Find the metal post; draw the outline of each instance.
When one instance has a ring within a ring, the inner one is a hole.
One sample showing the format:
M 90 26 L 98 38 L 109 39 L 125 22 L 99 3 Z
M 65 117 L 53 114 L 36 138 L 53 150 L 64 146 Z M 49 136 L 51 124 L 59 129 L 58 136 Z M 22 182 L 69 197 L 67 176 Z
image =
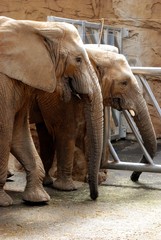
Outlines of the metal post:
M 118 163 L 120 162 L 120 160 L 116 152 L 111 143 L 111 135 L 110 120 L 110 114 L 111 116 L 110 111 L 111 108 L 109 106 L 107 109 L 106 116 L 108 117 L 108 121 L 107 130 L 108 128 L 107 134 L 108 132 L 107 136 L 109 149 L 112 156 L 115 162 Z
M 161 76 L 161 67 L 131 67 L 132 72 L 135 74 L 140 75 L 138 74 L 146 75 Z

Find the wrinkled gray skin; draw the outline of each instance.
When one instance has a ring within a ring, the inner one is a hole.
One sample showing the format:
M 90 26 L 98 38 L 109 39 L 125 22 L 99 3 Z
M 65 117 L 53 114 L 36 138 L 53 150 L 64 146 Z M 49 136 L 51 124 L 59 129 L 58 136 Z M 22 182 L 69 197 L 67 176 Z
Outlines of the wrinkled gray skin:
M 83 120 L 82 102 L 74 95 L 69 103 L 64 103 L 61 99 L 61 93 L 60 88 L 57 88 L 55 92 L 51 94 L 45 93 L 40 97 L 40 94 L 37 98 L 37 106 L 35 106 L 35 117 L 33 114 L 34 111 L 31 112 L 32 122 L 36 122 L 40 143 L 40 154 L 45 168 L 46 174 L 45 183 L 52 183 L 52 180 L 47 173 L 52 165 L 54 154 L 56 148 L 57 160 L 57 179 L 53 183 L 53 187 L 62 190 L 73 190 L 76 188 L 73 182 L 72 177 L 73 160 L 75 145 L 79 146 L 84 151 L 86 148 L 77 142 L 81 134 L 83 135 L 81 139 L 85 138 L 85 129 L 81 133 L 76 131 Z M 111 106 L 119 110 L 127 109 L 128 110 L 132 110 L 135 114 L 134 120 L 141 134 L 145 147 L 153 159 L 156 151 L 156 138 L 154 130 L 146 104 L 136 79 L 132 73 L 130 68 L 124 56 L 120 54 L 109 52 L 99 49 L 92 48 L 92 46 L 86 46 L 89 57 L 98 77 L 102 91 L 104 106 Z M 135 172 L 133 174 L 134 178 L 139 174 Z M 43 121 L 43 116 L 45 116 L 45 124 Z
M 98 195 L 97 179 L 102 149 L 103 110 L 101 92 L 97 77 L 91 65 L 83 44 L 75 27 L 69 24 L 63 23 L 56 23 L 29 21 L 19 21 L 4 17 L 0 17 L 0 118 L 0 206 L 8 206 L 12 204 L 12 198 L 4 191 L 3 187 L 6 181 L 7 175 L 9 153 L 11 152 L 20 162 L 24 166 L 27 177 L 27 182 L 25 190 L 23 194 L 23 200 L 31 202 L 48 202 L 50 198 L 43 188 L 42 183 L 45 174 L 43 166 L 35 147 L 29 130 L 28 119 L 28 112 L 29 106 L 36 89 L 38 89 L 38 95 L 45 91 L 52 92 L 55 90 L 57 82 L 60 84 L 64 101 L 70 101 L 72 91 L 80 94 L 85 108 L 87 124 L 87 132 L 90 144 L 89 157 L 90 195 L 92 199 L 96 199 Z

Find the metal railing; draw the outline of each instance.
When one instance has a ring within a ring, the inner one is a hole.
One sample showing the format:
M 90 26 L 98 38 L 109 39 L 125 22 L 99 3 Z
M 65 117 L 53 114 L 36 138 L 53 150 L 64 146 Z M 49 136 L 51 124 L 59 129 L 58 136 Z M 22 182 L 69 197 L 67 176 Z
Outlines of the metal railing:
M 108 144 L 110 152 L 112 156 L 114 161 L 112 162 L 106 163 L 105 159 L 106 157 L 105 151 L 103 154 L 102 161 L 103 166 L 101 167 L 105 168 L 119 170 L 141 171 L 142 172 L 152 172 L 161 173 L 161 165 L 157 165 L 155 164 L 147 151 L 144 146 L 140 135 L 136 126 L 131 116 L 127 110 L 124 110 L 123 113 L 129 125 L 133 132 L 148 163 L 146 164 L 142 163 L 138 163 L 124 162 L 120 160 L 114 148 L 111 143 L 110 128 L 110 109 L 105 108 L 105 120 L 106 124 L 105 129 L 106 129 L 104 135 L 107 134 L 108 138 L 104 136 L 104 144 Z M 149 96 L 153 105 L 155 108 L 160 118 L 161 118 L 161 110 L 157 101 L 148 83 L 144 77 L 144 75 L 161 76 L 161 68 L 153 67 L 131 67 L 132 73 L 138 76 L 145 90 Z
M 76 27 L 79 33 L 81 38 L 84 43 L 94 43 L 98 44 L 100 35 L 101 23 L 89 22 L 85 20 L 78 20 L 53 16 L 48 16 L 47 19 L 47 21 L 52 22 L 52 21 L 57 22 L 64 22 L 72 24 Z M 122 28 L 120 28 L 107 25 L 103 25 L 103 29 L 101 41 L 100 43 L 103 44 L 107 44 L 116 46 L 119 50 L 119 52 L 122 52 L 122 39 L 124 32 L 127 32 Z

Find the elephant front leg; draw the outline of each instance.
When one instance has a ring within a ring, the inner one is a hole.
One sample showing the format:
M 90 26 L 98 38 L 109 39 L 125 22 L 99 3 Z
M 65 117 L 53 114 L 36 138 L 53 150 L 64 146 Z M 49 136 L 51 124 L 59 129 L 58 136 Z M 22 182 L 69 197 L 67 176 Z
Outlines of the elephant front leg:
M 56 148 L 57 166 L 57 178 L 53 183 L 53 187 L 60 190 L 69 191 L 76 190 L 77 188 L 72 178 L 73 160 L 74 156 L 75 140 L 73 137 L 68 137 L 68 134 L 65 132 L 62 137 L 58 136 L 57 135 L 56 142 Z
M 33 142 L 29 128 L 29 125 L 27 121 L 27 113 L 24 117 L 23 112 L 19 112 L 17 116 L 15 121 L 13 135 L 11 151 L 12 153 L 23 166 L 25 168 L 27 181 L 25 190 L 23 194 L 23 199 L 24 201 L 33 202 L 46 202 L 50 200 L 50 198 L 46 191 L 44 189 L 42 184 L 44 176 L 45 175 L 43 165 L 41 160 L 36 150 L 35 146 Z

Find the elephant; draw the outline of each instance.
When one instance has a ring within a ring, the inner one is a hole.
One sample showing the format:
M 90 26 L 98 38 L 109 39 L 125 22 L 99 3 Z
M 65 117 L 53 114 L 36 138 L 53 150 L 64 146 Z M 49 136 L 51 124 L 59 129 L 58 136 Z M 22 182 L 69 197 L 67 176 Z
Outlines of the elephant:
M 68 103 L 62 102 L 61 89 L 57 87 L 56 91 L 53 93 L 43 93 L 43 96 L 38 95 L 31 109 L 30 117 L 31 123 L 36 123 L 36 127 L 38 134 L 40 145 L 40 155 L 43 162 L 46 173 L 44 181 L 45 184 L 52 184 L 54 188 L 61 190 L 72 190 L 76 189 L 72 177 L 73 159 L 75 146 L 79 147 L 83 152 L 88 151 L 89 141 L 84 141 L 86 134 L 86 129 L 83 110 L 83 105 L 77 95 L 73 96 Z M 93 47 L 90 45 L 85 45 L 88 55 L 98 77 L 102 92 L 104 106 L 110 106 L 118 110 L 128 110 L 131 114 L 141 134 L 145 147 L 153 159 L 156 152 L 157 145 L 155 132 L 151 121 L 147 106 L 140 87 L 125 57 L 121 54 L 116 53 L 116 51 L 112 52 L 107 51 L 104 49 Z M 57 157 L 57 177 L 55 181 L 52 180 L 48 172 L 52 165 L 55 152 Z M 134 178 L 138 173 L 134 172 L 133 174 Z M 51 117 L 56 115 L 57 118 Z M 144 156 L 142 161 L 145 161 Z
M 54 92 L 56 88 L 61 86 L 62 97 L 65 102 L 69 102 L 73 93 L 81 97 L 86 115 L 88 138 L 90 145 L 88 158 L 89 162 L 89 170 L 90 180 L 89 185 L 91 198 L 94 200 L 98 197 L 98 172 L 101 158 L 103 138 L 103 108 L 101 90 L 99 84 L 98 79 L 92 66 L 82 41 L 77 30 L 73 25 L 66 23 L 42 22 L 26 20 L 17 20 L 5 17 L 0 17 L 0 97 L 1 101 L 0 108 L 0 200 L 0 206 L 7 206 L 12 205 L 13 201 L 4 189 L 7 176 L 9 153 L 12 153 L 23 166 L 26 173 L 26 186 L 22 198 L 26 202 L 46 202 L 50 200 L 50 197 L 44 189 L 42 184 L 45 173 L 43 165 L 34 145 L 29 128 L 29 111 L 30 105 L 35 94 L 40 96 L 47 92 Z

